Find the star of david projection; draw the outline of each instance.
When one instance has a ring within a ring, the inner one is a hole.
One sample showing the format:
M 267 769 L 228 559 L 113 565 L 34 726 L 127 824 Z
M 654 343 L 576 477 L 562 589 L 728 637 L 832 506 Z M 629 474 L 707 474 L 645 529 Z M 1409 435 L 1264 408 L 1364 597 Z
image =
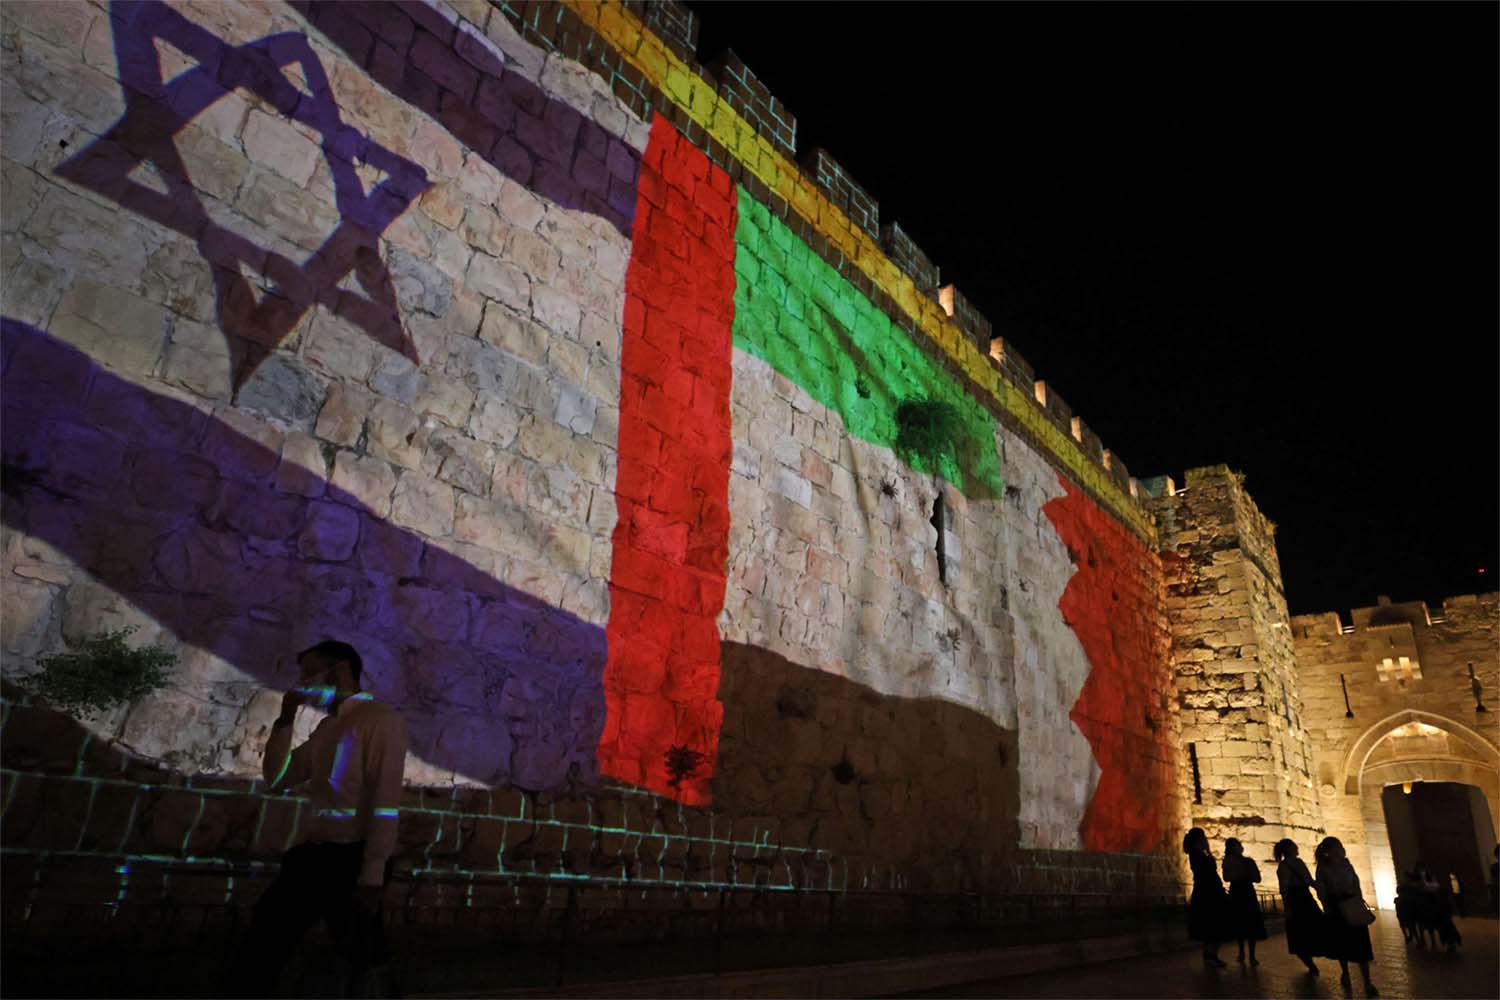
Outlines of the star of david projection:
M 113 3 L 111 12 L 116 58 L 127 110 L 100 138 L 57 168 L 57 174 L 195 240 L 214 277 L 219 320 L 230 349 L 233 385 L 237 392 L 258 365 L 292 331 L 308 308 L 318 302 L 363 329 L 371 338 L 417 362 L 415 348 L 402 325 L 391 276 L 378 250 L 378 236 L 429 186 L 424 169 L 377 144 L 341 120 L 326 73 L 305 35 L 294 32 L 274 34 L 236 47 L 157 0 Z M 317 133 L 333 181 L 340 222 L 317 250 L 300 263 L 254 242 L 215 221 L 196 190 L 174 138 L 177 132 L 210 106 L 240 88 Z M 196 61 L 195 67 L 165 80 L 156 43 L 160 38 Z M 165 191 L 137 181 L 130 174 L 149 162 Z M 361 165 L 385 177 L 367 193 L 356 169 Z M 269 289 L 258 297 L 244 273 L 259 274 Z M 352 272 L 364 294 L 339 287 Z M 299 66 L 305 87 L 293 83 L 284 70 Z

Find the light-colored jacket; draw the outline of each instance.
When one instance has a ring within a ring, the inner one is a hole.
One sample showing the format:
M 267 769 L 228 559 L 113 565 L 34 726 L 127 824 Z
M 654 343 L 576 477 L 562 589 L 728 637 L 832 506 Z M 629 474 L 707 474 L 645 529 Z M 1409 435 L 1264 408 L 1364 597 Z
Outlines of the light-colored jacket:
M 394 709 L 359 691 L 320 723 L 305 743 L 291 750 L 293 725 L 274 726 L 266 747 L 263 766 L 268 789 L 296 789 L 309 798 L 313 811 L 311 822 L 305 824 L 300 842 L 364 843 L 360 885 L 383 885 L 386 862 L 395 849 L 408 739 L 408 725 Z

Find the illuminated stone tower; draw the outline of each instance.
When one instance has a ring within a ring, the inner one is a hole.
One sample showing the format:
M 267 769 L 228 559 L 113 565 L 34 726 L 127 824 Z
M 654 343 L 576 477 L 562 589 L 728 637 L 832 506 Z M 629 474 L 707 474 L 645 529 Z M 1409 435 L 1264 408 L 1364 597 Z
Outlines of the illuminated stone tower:
M 1291 630 L 1274 537 L 1274 527 L 1245 490 L 1242 477 L 1221 465 L 1188 470 L 1183 488 L 1163 476 L 1146 483 L 1160 528 L 1178 705 L 1190 779 L 1190 818 L 1216 842 L 1231 836 L 1240 838 L 1253 858 L 1268 859 L 1274 842 L 1292 836 L 1308 851 L 1323 829 L 1309 768 L 1310 755 L 1296 673 Z

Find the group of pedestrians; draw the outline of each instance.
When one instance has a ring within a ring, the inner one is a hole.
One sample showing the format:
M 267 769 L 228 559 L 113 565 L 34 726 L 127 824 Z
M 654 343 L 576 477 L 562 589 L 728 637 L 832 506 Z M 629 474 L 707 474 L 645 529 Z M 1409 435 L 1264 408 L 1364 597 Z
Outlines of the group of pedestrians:
M 1451 894 L 1448 887 L 1433 879 L 1425 865 L 1419 862 L 1413 869 L 1404 874 L 1397 888 L 1395 903 L 1396 915 L 1406 941 L 1425 948 L 1429 943 L 1435 947 L 1439 942 L 1451 952 L 1460 946 L 1462 938 L 1452 918 L 1456 894 Z
M 1374 915 L 1364 900 L 1359 879 L 1337 837 L 1326 837 L 1315 850 L 1316 876 L 1307 869 L 1293 840 L 1283 839 L 1274 846 L 1278 884 L 1283 899 L 1288 951 L 1302 961 L 1312 976 L 1319 973 L 1314 957 L 1334 958 L 1340 963 L 1342 985 L 1350 987 L 1349 963 L 1359 965 L 1367 997 L 1380 996 L 1368 970 L 1374 955 L 1368 930 Z M 1255 861 L 1245 856 L 1242 844 L 1235 838 L 1226 839 L 1221 878 L 1204 829 L 1195 827 L 1184 837 L 1183 848 L 1189 857 L 1193 883 L 1189 906 L 1189 932 L 1192 939 L 1202 943 L 1204 964 L 1215 969 L 1228 965 L 1217 956 L 1220 944 L 1233 940 L 1239 944 L 1238 962 L 1256 965 L 1255 944 L 1267 937 L 1256 888 L 1262 877 Z

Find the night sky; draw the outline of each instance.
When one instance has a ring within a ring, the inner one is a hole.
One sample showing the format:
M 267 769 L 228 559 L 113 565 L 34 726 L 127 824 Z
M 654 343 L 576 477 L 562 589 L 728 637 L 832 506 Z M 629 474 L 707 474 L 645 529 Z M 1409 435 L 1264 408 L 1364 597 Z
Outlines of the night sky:
M 732 47 L 798 118 L 799 151 L 823 145 L 917 243 L 1139 478 L 1223 462 L 1245 473 L 1252 496 L 1275 523 L 1291 612 L 1346 610 L 1388 595 L 1399 602 L 1495 589 L 1500 455 L 1497 211 L 1497 5 L 1177 6 L 689 3 L 701 22 L 700 57 Z

